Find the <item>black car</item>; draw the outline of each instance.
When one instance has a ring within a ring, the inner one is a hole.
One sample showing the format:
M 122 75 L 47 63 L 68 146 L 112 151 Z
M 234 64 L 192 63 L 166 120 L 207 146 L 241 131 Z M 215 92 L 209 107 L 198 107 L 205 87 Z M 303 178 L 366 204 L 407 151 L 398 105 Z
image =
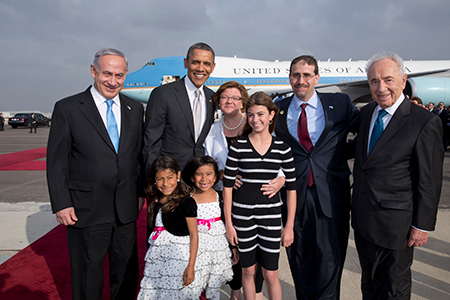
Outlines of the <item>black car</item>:
M 18 127 L 18 126 L 22 126 L 29 127 L 30 125 L 30 118 L 32 113 L 18 113 L 13 117 L 9 118 L 8 124 L 14 128 L 14 129 Z M 48 118 L 39 113 L 34 113 L 37 122 L 37 126 L 50 126 L 52 120 Z

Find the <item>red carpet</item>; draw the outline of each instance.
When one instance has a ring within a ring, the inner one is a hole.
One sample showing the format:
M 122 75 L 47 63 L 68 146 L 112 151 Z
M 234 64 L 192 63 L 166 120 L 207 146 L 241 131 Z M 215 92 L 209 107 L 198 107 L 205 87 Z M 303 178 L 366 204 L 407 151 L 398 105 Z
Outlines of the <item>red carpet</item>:
M 59 225 L 48 233 L 12 257 L 0 266 L 0 299 L 5 300 L 15 300 L 19 299 L 34 300 L 64 300 L 71 299 L 71 279 L 69 258 L 65 226 Z M 138 251 L 140 267 L 139 275 L 141 279 L 143 273 L 144 259 L 146 248 L 146 206 L 141 210 L 137 226 Z M 110 299 L 109 287 L 108 266 L 105 262 L 105 279 L 102 299 Z
M 46 157 L 46 151 L 47 147 L 43 147 L 35 149 L 23 151 L 7 154 L 0 155 L 0 171 L 19 171 L 24 170 L 28 171 L 41 170 L 46 170 L 46 161 L 36 161 L 37 159 L 41 159 Z

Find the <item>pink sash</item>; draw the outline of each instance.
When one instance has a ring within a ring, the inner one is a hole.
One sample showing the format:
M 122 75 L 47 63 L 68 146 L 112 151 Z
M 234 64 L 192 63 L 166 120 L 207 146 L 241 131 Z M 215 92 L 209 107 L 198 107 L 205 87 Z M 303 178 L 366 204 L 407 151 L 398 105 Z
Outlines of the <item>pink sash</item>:
M 217 218 L 205 219 L 198 219 L 197 221 L 198 225 L 206 225 L 208 226 L 208 230 L 212 229 L 211 228 L 211 223 L 218 221 L 222 220 L 221 219 L 221 217 L 215 217 Z
M 151 238 L 154 240 L 156 240 L 161 233 L 161 232 L 167 230 L 162 226 L 155 226 L 154 230 L 152 231 L 155 232 L 156 232 L 154 236 Z

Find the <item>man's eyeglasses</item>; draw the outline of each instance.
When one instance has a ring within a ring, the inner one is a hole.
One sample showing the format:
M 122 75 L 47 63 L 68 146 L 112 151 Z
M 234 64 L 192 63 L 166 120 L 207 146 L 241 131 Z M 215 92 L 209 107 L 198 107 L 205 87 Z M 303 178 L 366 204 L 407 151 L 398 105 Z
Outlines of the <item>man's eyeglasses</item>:
M 304 74 L 300 73 L 294 73 L 289 76 L 293 79 L 298 80 L 302 77 L 303 77 L 303 79 L 307 81 L 316 75 L 317 74 L 303 73 Z

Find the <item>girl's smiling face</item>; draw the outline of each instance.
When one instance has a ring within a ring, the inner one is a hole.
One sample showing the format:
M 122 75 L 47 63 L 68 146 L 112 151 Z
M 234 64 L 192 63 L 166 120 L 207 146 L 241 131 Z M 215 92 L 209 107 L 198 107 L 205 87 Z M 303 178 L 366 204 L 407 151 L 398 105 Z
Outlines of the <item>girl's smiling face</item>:
M 266 106 L 262 105 L 255 105 L 248 108 L 247 111 L 248 124 L 250 125 L 253 130 L 254 133 L 264 132 L 265 131 L 269 132 L 269 127 L 270 123 L 269 123 L 273 118 L 275 114 L 275 111 L 269 112 L 268 108 Z
M 198 192 L 205 192 L 212 188 L 217 178 L 217 174 L 215 174 L 214 167 L 210 164 L 206 164 L 204 165 L 197 168 L 197 169 L 191 178 L 192 182 L 194 183 L 196 187 Z
M 179 170 L 178 174 L 174 172 L 170 169 L 162 169 L 157 172 L 155 176 L 155 181 L 156 187 L 163 195 L 168 196 L 172 194 L 172 193 L 176 188 L 181 175 L 181 173 Z

